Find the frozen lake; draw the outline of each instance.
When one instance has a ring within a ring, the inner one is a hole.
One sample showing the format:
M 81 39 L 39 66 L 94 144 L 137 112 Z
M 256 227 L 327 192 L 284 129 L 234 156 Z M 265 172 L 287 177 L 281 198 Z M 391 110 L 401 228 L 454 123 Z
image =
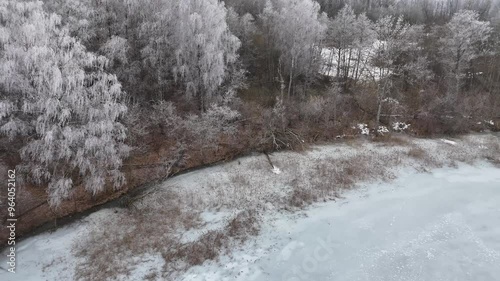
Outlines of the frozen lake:
M 473 167 L 462 165 L 457 169 L 439 169 L 427 174 L 403 173 L 395 182 L 373 185 L 345 194 L 346 198 L 334 203 L 327 203 L 316 206 L 305 212 L 305 216 L 292 218 L 284 216 L 273 221 L 271 225 L 265 226 L 262 234 L 255 243 L 229 257 L 222 258 L 221 262 L 194 268 L 184 276 L 184 280 L 295 280 L 361 280 L 372 281 L 433 280 L 500 280 L 500 169 L 485 164 Z

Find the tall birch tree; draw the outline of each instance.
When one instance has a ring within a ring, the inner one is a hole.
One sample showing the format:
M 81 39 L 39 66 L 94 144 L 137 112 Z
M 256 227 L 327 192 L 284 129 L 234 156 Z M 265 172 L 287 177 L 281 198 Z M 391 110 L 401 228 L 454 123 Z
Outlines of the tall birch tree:
M 201 110 L 205 111 L 211 101 L 218 92 L 219 88 L 228 77 L 230 64 L 234 63 L 238 60 L 239 39 L 230 32 L 226 20 L 227 10 L 222 2 L 215 0 L 173 0 L 171 1 L 164 1 L 153 19 L 144 25 L 143 29 L 149 39 L 149 44 L 143 51 L 145 58 L 157 69 L 159 83 L 167 88 L 172 84 L 179 86 L 187 97 L 196 99 Z

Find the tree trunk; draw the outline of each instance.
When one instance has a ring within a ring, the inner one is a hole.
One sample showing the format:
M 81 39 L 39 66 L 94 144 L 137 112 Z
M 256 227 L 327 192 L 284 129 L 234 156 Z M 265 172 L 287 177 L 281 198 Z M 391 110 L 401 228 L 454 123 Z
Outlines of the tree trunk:
M 455 68 L 455 95 L 457 98 L 460 94 L 460 59 L 461 61 L 460 49 L 457 53 Z
M 330 56 L 328 60 L 329 62 L 327 76 L 330 76 L 331 74 L 331 72 L 333 64 L 334 54 L 333 49 L 330 53 Z
M 347 84 L 349 77 L 350 69 L 351 71 L 350 65 L 352 57 L 352 48 L 350 48 L 349 51 L 349 55 L 347 61 L 346 71 L 344 80 L 344 90 L 348 89 L 347 88 Z
M 340 64 L 341 60 L 341 50 L 339 47 L 338 51 L 337 62 L 337 69 L 336 78 L 338 79 L 340 76 L 340 68 L 341 62 Z
M 378 131 L 378 129 L 380 125 L 380 119 L 382 107 L 382 98 L 379 98 L 378 105 L 376 120 L 376 127 L 375 129 L 377 133 Z
M 378 93 L 378 104 L 376 120 L 376 126 L 375 131 L 378 136 L 378 129 L 380 125 L 380 120 L 383 103 L 384 97 L 385 97 L 385 93 L 388 81 L 389 80 L 386 80 L 383 85 L 381 91 L 379 88 Z
M 295 61 L 293 57 L 292 59 L 290 71 L 289 83 L 288 92 L 288 99 L 290 99 L 292 86 L 293 74 L 294 65 Z
M 361 58 L 361 50 L 358 50 L 358 55 L 355 67 L 354 81 L 355 81 L 356 83 L 359 78 L 359 69 Z
M 282 102 L 284 99 L 284 90 L 286 86 L 285 85 L 285 81 L 282 74 L 281 69 L 281 57 L 279 60 L 278 70 L 278 74 L 280 78 L 280 97 Z
M 336 88 L 333 89 L 334 93 L 333 91 L 334 98 L 333 115 L 334 125 L 336 124 L 337 120 L 337 106 L 338 92 Z

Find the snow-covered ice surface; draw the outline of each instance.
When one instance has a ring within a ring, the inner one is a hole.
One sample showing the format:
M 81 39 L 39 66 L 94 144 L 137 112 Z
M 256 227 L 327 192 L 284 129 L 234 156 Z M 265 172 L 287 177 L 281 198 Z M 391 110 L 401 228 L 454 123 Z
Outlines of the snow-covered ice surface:
M 393 183 L 371 185 L 345 194 L 345 198 L 340 201 L 315 205 L 301 215 L 278 215 L 268 219 L 259 237 L 231 256 L 222 257 L 219 262 L 209 262 L 188 271 L 180 280 L 250 280 L 254 281 L 277 280 L 366 280 L 374 281 L 430 280 L 500 280 L 500 169 L 484 164 L 474 166 L 460 165 L 457 169 L 445 168 L 424 174 L 404 171 Z
M 7 266 L 6 251 L 3 252 L 0 257 L 0 280 L 5 281 L 13 281 L 70 280 L 74 280 L 74 269 L 77 264 L 77 258 L 75 258 L 71 250 L 74 242 L 82 238 L 91 222 L 99 220 L 101 216 L 111 215 L 108 209 L 92 214 L 83 220 L 61 228 L 54 232 L 48 232 L 34 236 L 16 244 L 16 273 L 13 274 L 6 271 Z

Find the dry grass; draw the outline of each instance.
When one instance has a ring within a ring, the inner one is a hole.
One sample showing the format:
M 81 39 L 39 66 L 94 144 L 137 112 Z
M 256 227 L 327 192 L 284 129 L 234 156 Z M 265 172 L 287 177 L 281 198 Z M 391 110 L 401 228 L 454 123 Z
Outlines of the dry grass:
M 421 172 L 427 172 L 431 169 L 446 166 L 455 167 L 460 163 L 474 164 L 478 160 L 485 159 L 495 164 L 500 164 L 500 141 L 498 137 L 480 137 L 461 140 L 457 145 L 450 145 L 437 140 L 411 140 L 406 137 L 376 137 L 374 150 L 366 150 L 343 159 L 334 157 L 324 159 L 318 162 L 311 172 L 295 173 L 301 177 L 291 180 L 291 190 L 289 196 L 288 204 L 294 207 L 303 208 L 313 203 L 327 199 L 333 199 L 339 196 L 343 190 L 350 189 L 363 182 L 388 181 L 395 179 L 394 168 L 410 166 Z M 367 145 L 359 141 L 352 140 L 346 144 L 358 150 Z M 389 149 L 390 153 L 383 153 L 384 149 Z M 422 146 L 427 146 L 425 150 Z
M 302 208 L 311 204 L 315 202 L 317 202 L 318 198 L 313 190 L 297 187 L 295 188 L 294 188 L 289 199 L 289 205 L 292 207 Z
M 500 138 L 498 137 L 491 136 L 484 139 L 478 140 L 479 139 L 473 140 L 465 140 L 472 144 L 476 146 L 480 149 L 479 157 L 483 158 L 487 160 L 492 164 L 500 166 Z
M 407 153 L 408 156 L 419 160 L 424 160 L 427 155 L 427 154 L 424 149 L 423 149 L 419 147 L 412 147 Z
M 320 161 L 307 177 L 301 177 L 300 180 L 296 178 L 291 181 L 292 190 L 288 201 L 290 206 L 302 208 L 319 201 L 323 200 L 333 200 L 339 197 L 343 190 L 352 189 L 359 183 L 369 181 L 389 180 L 395 177 L 390 169 L 400 161 L 400 154 L 398 153 L 388 156 L 381 156 L 380 161 L 371 155 L 361 154 L 345 159 L 328 158 Z
M 177 274 L 194 265 L 199 265 L 208 260 L 215 260 L 219 255 L 227 252 L 236 245 L 244 242 L 247 238 L 259 234 L 259 223 L 256 212 L 250 211 L 241 212 L 228 221 L 222 229 L 210 230 L 187 242 L 182 242 L 180 234 L 191 229 L 196 229 L 202 227 L 202 222 L 198 213 L 188 209 L 181 210 L 175 202 L 176 198 L 172 198 L 167 202 L 174 205 L 166 205 L 161 208 L 153 207 L 149 209 L 120 209 L 112 216 L 106 218 L 92 229 L 86 239 L 75 244 L 76 255 L 82 260 L 76 269 L 76 280 L 115 280 L 125 276 L 129 276 L 133 267 L 134 258 L 152 255 L 160 255 L 164 263 L 163 268 L 157 272 L 149 272 L 144 276 L 144 280 L 175 280 Z

